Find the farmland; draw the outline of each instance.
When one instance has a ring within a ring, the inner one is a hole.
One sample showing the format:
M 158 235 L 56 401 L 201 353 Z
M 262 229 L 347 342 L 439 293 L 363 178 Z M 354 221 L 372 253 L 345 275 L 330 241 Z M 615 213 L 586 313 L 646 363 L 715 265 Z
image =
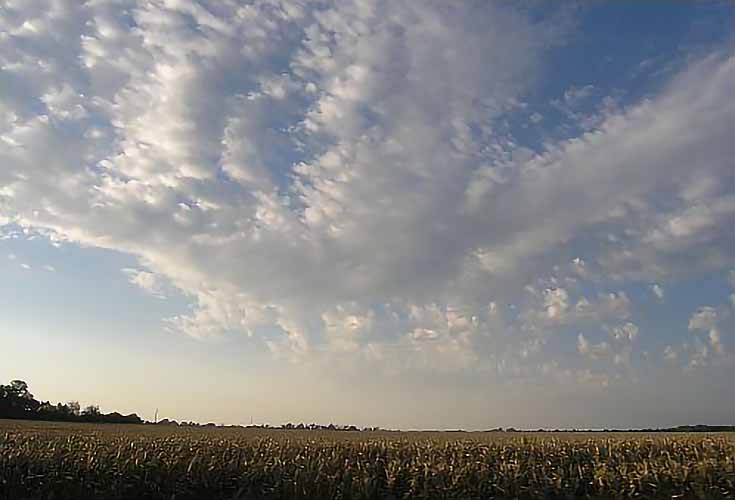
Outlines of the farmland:
M 243 498 L 264 499 L 493 498 L 731 498 L 735 497 L 735 446 L 732 434 L 550 433 L 349 432 L 206 428 L 190 429 L 170 427 L 0 421 L 0 499 L 224 499 Z

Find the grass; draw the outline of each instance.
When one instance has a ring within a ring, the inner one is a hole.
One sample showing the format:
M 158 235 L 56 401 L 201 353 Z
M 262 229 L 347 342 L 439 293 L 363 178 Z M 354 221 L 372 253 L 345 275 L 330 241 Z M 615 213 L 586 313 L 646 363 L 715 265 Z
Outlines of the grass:
M 571 498 L 735 498 L 735 448 L 733 434 L 480 433 L 297 431 L 250 429 L 190 429 L 161 427 L 0 421 L 0 499 L 236 499 L 386 499 Z

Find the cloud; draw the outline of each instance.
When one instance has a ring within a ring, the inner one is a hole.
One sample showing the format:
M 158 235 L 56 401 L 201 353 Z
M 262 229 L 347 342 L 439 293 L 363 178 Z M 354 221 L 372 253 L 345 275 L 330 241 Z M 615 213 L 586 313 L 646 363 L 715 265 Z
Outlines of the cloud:
M 610 334 L 613 339 L 618 342 L 622 343 L 626 343 L 634 341 L 638 335 L 639 331 L 638 327 L 634 324 L 630 322 L 626 322 L 623 326 L 619 327 L 614 327 L 610 329 Z
M 516 360 L 534 356 L 565 326 L 599 322 L 630 337 L 631 300 L 617 285 L 627 280 L 649 282 L 734 263 L 732 235 L 719 229 L 735 222 L 733 187 L 727 176 L 735 150 L 728 133 L 735 114 L 731 93 L 735 59 L 715 54 L 692 64 L 653 97 L 624 107 L 607 106 L 580 136 L 546 144 L 536 151 L 503 131 L 502 123 L 520 115 L 544 125 L 520 105 L 541 77 L 546 49 L 560 40 L 554 20 L 534 20 L 505 4 L 463 3 L 301 2 L 105 2 L 59 1 L 48 8 L 33 2 L 10 1 L 0 14 L 3 37 L 0 109 L 0 217 L 22 227 L 43 230 L 60 240 L 132 254 L 146 270 L 124 269 L 130 282 L 155 295 L 162 295 L 162 279 L 191 299 L 193 310 L 168 319 L 168 327 L 198 337 L 244 332 L 288 360 L 345 353 L 372 360 L 398 360 L 400 366 L 441 364 L 459 370 L 492 366 L 508 373 Z M 577 87 L 559 97 L 566 107 L 595 96 L 592 87 Z M 614 347 L 612 340 L 584 348 L 599 357 Z M 539 278 L 552 275 L 559 282 L 537 287 Z M 553 270 L 558 264 L 570 267 L 567 277 Z M 582 294 L 579 283 L 595 290 Z
M 653 284 L 649 287 L 652 293 L 655 297 L 658 302 L 663 302 L 665 293 L 664 294 L 664 290 L 662 286 L 658 284 Z
M 129 282 L 137 286 L 148 293 L 159 298 L 165 298 L 163 291 L 163 285 L 160 278 L 156 274 L 142 270 L 129 268 L 125 268 L 121 270 L 127 277 Z
M 532 296 L 530 302 L 526 303 L 519 315 L 526 328 L 535 331 L 547 330 L 550 328 L 567 325 L 598 324 L 606 322 L 619 322 L 627 319 L 631 316 L 630 309 L 631 303 L 625 292 L 599 292 L 596 297 L 589 297 L 579 294 L 575 300 L 565 288 L 547 288 L 540 292 L 532 286 L 525 288 Z
M 708 334 L 708 339 L 710 344 L 717 354 L 724 354 L 724 349 L 722 344 L 719 330 L 715 329 L 711 329 Z
M 718 313 L 713 307 L 707 306 L 703 306 L 690 316 L 688 327 L 690 331 L 704 331 L 712 329 L 716 326 L 718 319 Z
M 577 347 L 579 353 L 585 356 L 589 356 L 591 359 L 596 360 L 605 359 L 611 356 L 611 347 L 609 343 L 604 341 L 596 344 L 590 344 L 586 337 L 582 334 L 578 334 Z
M 732 315 L 727 305 L 718 307 L 704 306 L 699 308 L 689 317 L 688 330 L 696 334 L 703 334 L 695 338 L 693 347 L 689 349 L 690 358 L 688 368 L 693 368 L 707 365 L 711 361 L 722 363 L 731 363 L 734 358 L 726 350 L 721 333 L 723 329 L 730 330 L 732 326 Z M 712 360 L 711 353 L 719 359 Z
M 631 322 L 627 322 L 621 326 L 611 327 L 606 327 L 609 339 L 593 344 L 581 332 L 577 337 L 577 352 L 583 356 L 595 361 L 599 361 L 606 360 L 612 362 L 613 366 L 631 369 L 632 354 L 634 353 L 633 344 L 635 342 L 639 332 L 638 326 Z
M 678 358 L 678 353 L 672 346 L 668 345 L 664 348 L 663 356 L 666 361 L 676 361 Z
M 552 320 L 560 319 L 563 314 L 569 309 L 569 298 L 567 292 L 562 288 L 544 289 L 544 307 L 548 318 Z

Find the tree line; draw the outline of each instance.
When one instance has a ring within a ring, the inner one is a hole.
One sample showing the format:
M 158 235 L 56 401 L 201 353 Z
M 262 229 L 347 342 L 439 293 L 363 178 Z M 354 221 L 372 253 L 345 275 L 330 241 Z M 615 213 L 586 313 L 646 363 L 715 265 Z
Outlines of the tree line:
M 53 404 L 47 401 L 38 401 L 30 391 L 27 383 L 21 380 L 13 380 L 7 385 L 0 384 L 0 418 L 57 421 L 105 423 L 141 424 L 145 422 L 136 414 L 123 415 L 116 412 L 106 414 L 101 412 L 98 405 L 91 405 L 82 409 L 77 401 Z
M 201 424 L 194 422 L 179 422 L 165 418 L 154 422 L 146 422 L 136 414 L 123 415 L 117 412 L 103 414 L 97 405 L 91 405 L 82 409 L 77 401 L 53 404 L 47 401 L 42 402 L 37 400 L 30 391 L 27 383 L 21 380 L 13 380 L 7 385 L 0 384 L 0 419 L 16 419 L 100 423 L 135 424 L 155 424 L 164 426 L 245 428 L 245 426 L 237 425 L 220 426 L 213 423 Z M 625 432 L 735 432 L 735 426 L 727 425 L 703 425 L 684 425 L 666 428 L 586 430 L 582 429 L 562 430 L 551 430 L 539 429 L 531 431 L 518 430 L 512 427 L 490 429 L 484 432 L 598 432 L 602 433 Z M 351 425 L 287 423 L 279 426 L 272 426 L 265 424 L 247 426 L 249 428 L 296 430 L 362 431 L 387 431 L 378 427 L 365 427 L 361 428 Z M 460 429 L 447 432 L 467 432 Z

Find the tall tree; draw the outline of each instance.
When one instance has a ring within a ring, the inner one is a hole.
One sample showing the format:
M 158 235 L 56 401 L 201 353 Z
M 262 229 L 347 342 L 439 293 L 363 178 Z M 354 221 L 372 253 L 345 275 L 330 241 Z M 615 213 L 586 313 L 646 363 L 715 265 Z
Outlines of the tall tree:
M 10 416 L 14 417 L 23 416 L 37 411 L 40 406 L 40 402 L 35 399 L 28 389 L 28 385 L 25 381 L 19 380 L 13 380 L 7 385 L 0 385 L 0 415 Z

